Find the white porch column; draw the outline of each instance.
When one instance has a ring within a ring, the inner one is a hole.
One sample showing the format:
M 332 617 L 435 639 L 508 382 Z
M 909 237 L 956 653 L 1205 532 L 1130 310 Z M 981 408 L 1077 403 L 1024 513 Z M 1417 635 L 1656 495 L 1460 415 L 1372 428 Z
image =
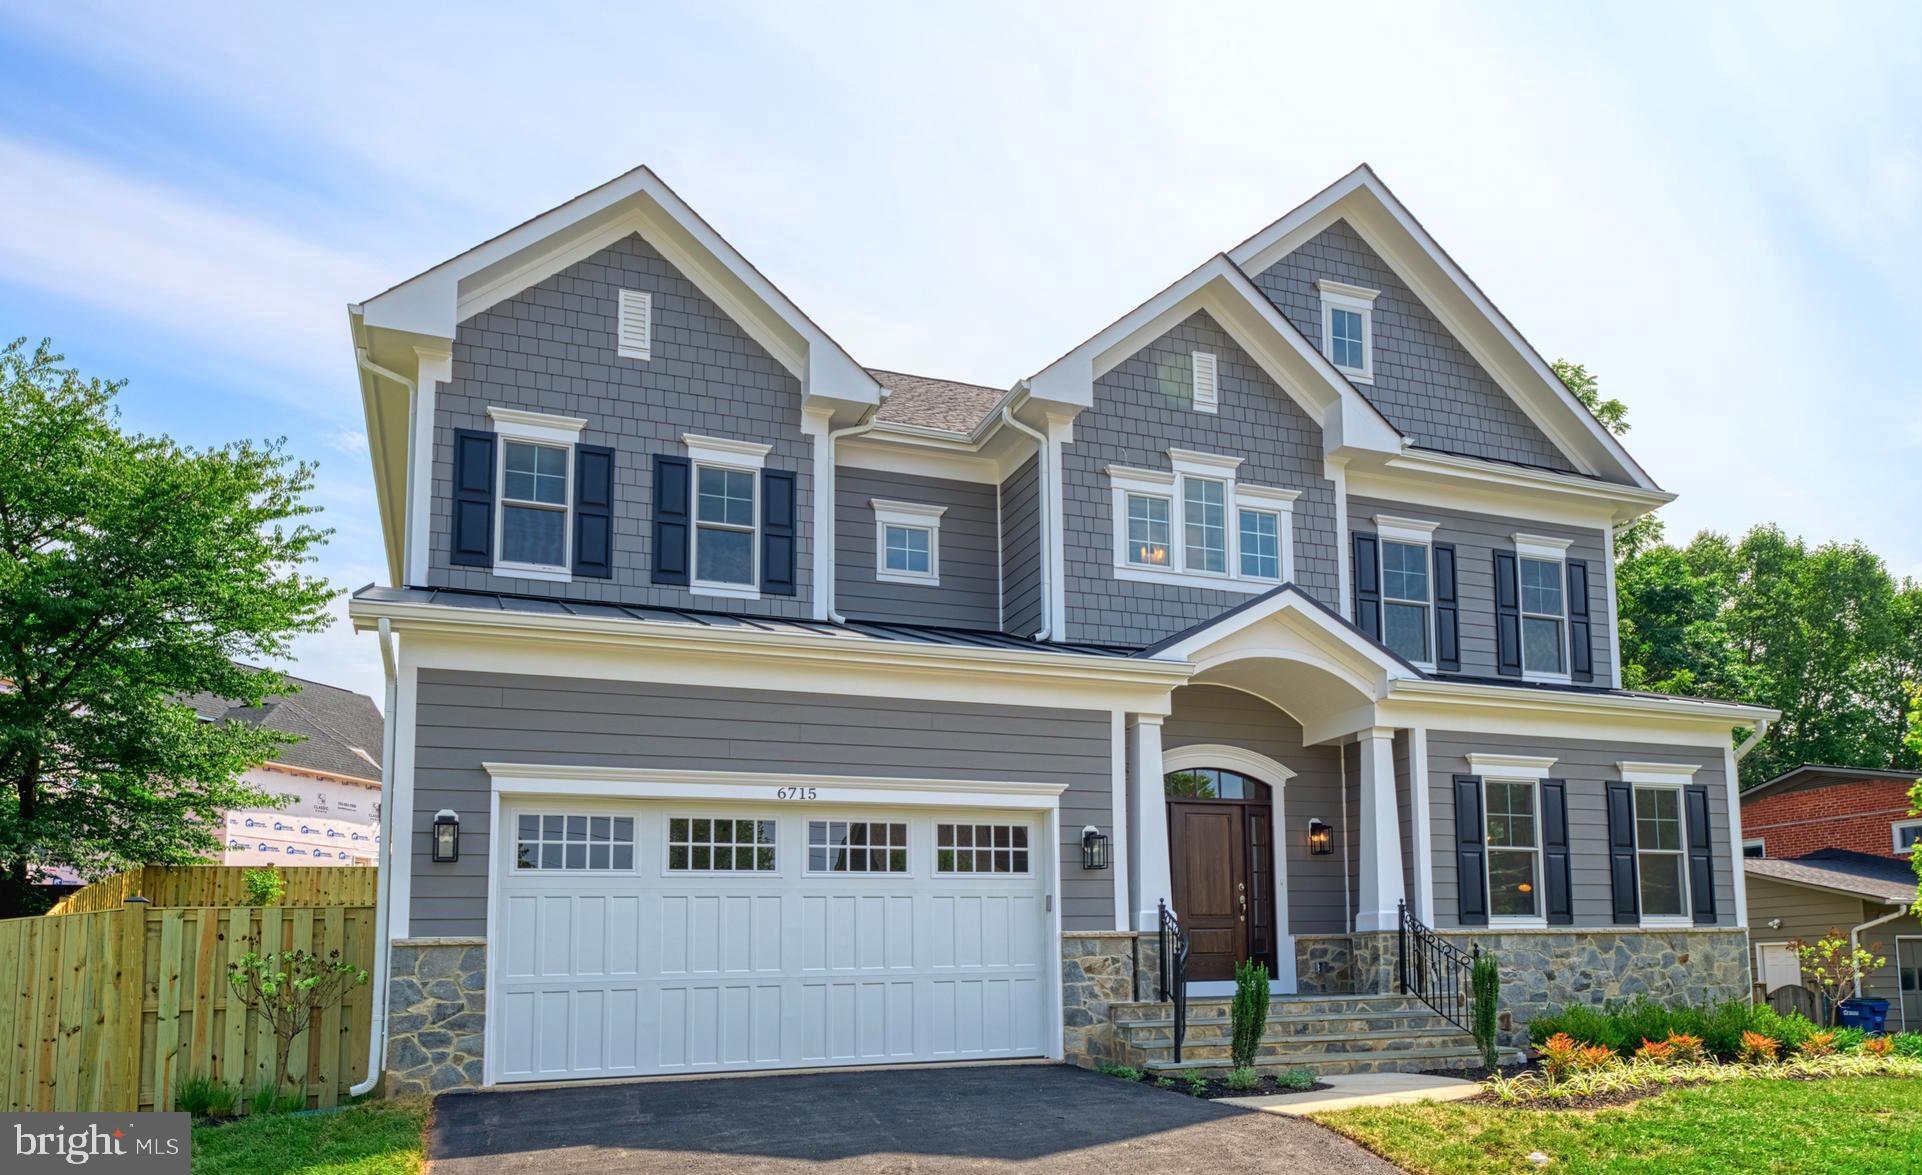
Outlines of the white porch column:
M 1360 889 L 1356 931 L 1393 931 L 1399 926 L 1397 905 L 1404 895 L 1403 874 L 1391 728 L 1375 727 L 1362 732 L 1359 739 L 1359 794 Z
M 1152 931 L 1158 927 L 1158 903 L 1165 900 L 1172 904 L 1172 886 L 1165 796 L 1163 786 L 1162 718 L 1157 715 L 1130 715 L 1128 720 L 1129 790 L 1131 808 L 1129 821 L 1132 893 L 1135 931 Z

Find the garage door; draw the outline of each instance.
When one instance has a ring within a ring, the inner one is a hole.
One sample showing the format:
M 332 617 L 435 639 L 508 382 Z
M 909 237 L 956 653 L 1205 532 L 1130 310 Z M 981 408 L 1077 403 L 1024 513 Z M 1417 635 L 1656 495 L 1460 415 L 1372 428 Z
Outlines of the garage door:
M 1052 995 L 1042 813 L 824 807 L 778 813 L 724 805 L 540 802 L 504 805 L 490 1008 L 493 1079 L 504 1082 L 728 1070 L 1037 1056 L 1046 1054 Z

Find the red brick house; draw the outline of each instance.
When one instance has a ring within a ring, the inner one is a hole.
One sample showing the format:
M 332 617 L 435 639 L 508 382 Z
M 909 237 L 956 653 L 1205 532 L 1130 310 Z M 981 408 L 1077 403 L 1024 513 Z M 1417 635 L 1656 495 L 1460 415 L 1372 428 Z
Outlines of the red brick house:
M 1839 849 L 1868 855 L 1905 857 L 1922 836 L 1922 817 L 1911 816 L 1908 791 L 1919 774 L 1804 764 L 1741 794 L 1744 856 L 1795 859 L 1823 849 Z

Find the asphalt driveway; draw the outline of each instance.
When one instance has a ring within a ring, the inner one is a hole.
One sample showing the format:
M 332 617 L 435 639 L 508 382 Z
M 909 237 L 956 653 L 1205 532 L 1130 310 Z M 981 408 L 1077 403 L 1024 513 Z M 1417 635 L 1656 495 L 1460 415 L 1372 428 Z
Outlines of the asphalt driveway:
M 783 1076 L 446 1095 L 438 1101 L 428 1144 L 431 1175 L 607 1175 L 616 1172 L 698 1175 L 709 1172 L 935 1172 L 1007 1170 L 1094 1175 L 1194 1172 L 1199 1175 L 1288 1173 L 1393 1175 L 1399 1170 L 1342 1138 L 1304 1121 L 1214 1104 L 1058 1064 Z

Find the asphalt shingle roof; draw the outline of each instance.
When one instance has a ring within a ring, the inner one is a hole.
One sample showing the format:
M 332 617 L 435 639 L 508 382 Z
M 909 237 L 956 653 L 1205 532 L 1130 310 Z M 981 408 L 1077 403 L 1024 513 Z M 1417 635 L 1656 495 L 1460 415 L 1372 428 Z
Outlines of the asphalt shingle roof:
M 1917 896 L 1917 878 L 1908 862 L 1896 857 L 1882 857 L 1840 849 L 1824 849 L 1797 859 L 1745 858 L 1743 864 L 1747 873 L 1792 883 L 1860 894 L 1881 901 L 1904 903 L 1913 902 Z
M 989 415 L 1007 394 L 1006 390 L 968 383 L 873 369 L 867 370 L 890 393 L 876 414 L 878 421 L 939 429 L 963 434 L 971 432 Z
M 245 707 L 203 693 L 183 700 L 201 716 L 216 721 L 240 721 L 302 736 L 302 740 L 284 748 L 274 756 L 274 762 L 377 782 L 380 778 L 380 759 L 383 737 L 383 719 L 373 700 L 365 695 L 287 674 L 300 685 L 299 693 L 268 698 L 259 707 Z

